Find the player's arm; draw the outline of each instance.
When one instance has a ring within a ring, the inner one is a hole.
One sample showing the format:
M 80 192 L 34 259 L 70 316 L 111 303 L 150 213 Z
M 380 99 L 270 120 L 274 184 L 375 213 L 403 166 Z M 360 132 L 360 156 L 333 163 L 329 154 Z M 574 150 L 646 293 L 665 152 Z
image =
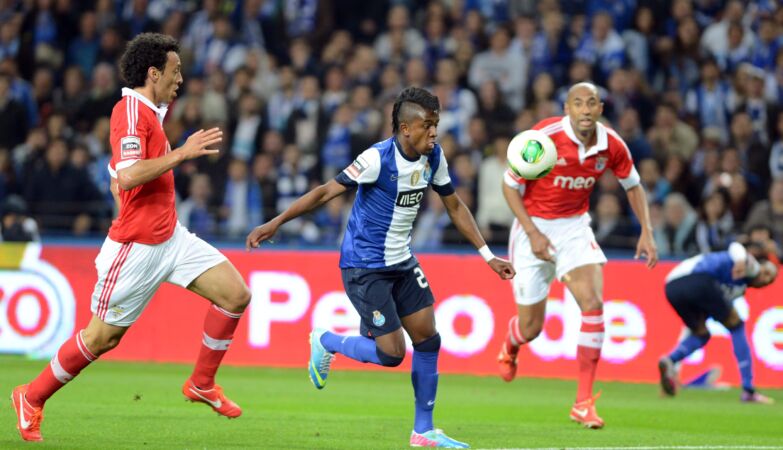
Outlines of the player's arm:
M 635 259 L 646 257 L 648 268 L 653 268 L 658 261 L 657 249 L 654 239 L 646 193 L 640 182 L 640 177 L 633 164 L 633 160 L 629 149 L 620 136 L 612 130 L 608 130 L 610 137 L 610 167 L 625 191 L 630 205 L 642 228 L 635 255 Z
M 281 225 L 301 215 L 316 209 L 336 197 L 361 184 L 375 183 L 380 172 L 380 155 L 377 149 L 371 147 L 358 156 L 356 160 L 333 179 L 326 183 L 317 187 L 296 200 L 283 212 L 268 222 L 253 229 L 246 239 L 246 249 L 256 248 L 264 241 L 270 239 Z
M 133 160 L 130 164 L 120 169 L 118 163 L 117 178 L 119 187 L 125 190 L 129 190 L 153 180 L 177 166 L 184 161 L 206 155 L 218 153 L 219 150 L 206 148 L 222 141 L 222 131 L 216 127 L 209 130 L 200 130 L 192 134 L 186 141 L 184 145 L 158 158 Z
M 462 235 L 466 237 L 479 252 L 492 269 L 503 279 L 510 279 L 514 277 L 515 273 L 513 267 L 508 261 L 495 257 L 489 248 L 480 232 L 472 214 L 456 192 L 440 197 L 446 209 L 448 214 L 455 226 Z
M 348 191 L 349 187 L 339 183 L 334 178 L 328 182 L 313 189 L 293 202 L 286 210 L 268 222 L 253 229 L 246 239 L 246 249 L 255 248 L 259 246 L 262 241 L 269 240 L 276 232 L 280 226 L 293 219 L 320 207 L 332 199 Z
M 531 249 L 536 257 L 542 260 L 552 261 L 552 257 L 549 250 L 554 248 L 548 238 L 538 229 L 528 213 L 525 207 L 520 194 L 518 180 L 513 179 L 514 175 L 507 171 L 504 180 L 502 189 L 505 200 L 509 206 L 523 230 L 527 235 L 531 245 Z
M 641 184 L 638 184 L 626 190 L 626 193 L 629 203 L 641 226 L 641 234 L 636 248 L 635 258 L 646 257 L 648 269 L 654 267 L 657 262 L 657 249 L 654 240 L 653 232 L 646 193 Z

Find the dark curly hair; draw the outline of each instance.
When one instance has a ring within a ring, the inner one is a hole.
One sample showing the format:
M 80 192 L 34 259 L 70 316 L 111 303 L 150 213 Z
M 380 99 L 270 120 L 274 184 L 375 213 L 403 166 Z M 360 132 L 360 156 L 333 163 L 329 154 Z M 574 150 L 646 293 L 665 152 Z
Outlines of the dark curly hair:
M 393 106 L 392 119 L 393 132 L 396 133 L 399 131 L 400 117 L 407 114 L 400 114 L 402 108 L 405 103 L 413 103 L 429 111 L 439 111 L 440 107 L 438 98 L 425 89 L 416 87 L 408 87 L 399 94 Z
M 167 59 L 167 54 L 171 51 L 179 53 L 179 44 L 175 39 L 167 35 L 156 33 L 144 33 L 138 35 L 127 44 L 126 49 L 120 60 L 120 75 L 129 88 L 143 87 L 146 81 L 148 69 L 153 66 L 163 72 Z

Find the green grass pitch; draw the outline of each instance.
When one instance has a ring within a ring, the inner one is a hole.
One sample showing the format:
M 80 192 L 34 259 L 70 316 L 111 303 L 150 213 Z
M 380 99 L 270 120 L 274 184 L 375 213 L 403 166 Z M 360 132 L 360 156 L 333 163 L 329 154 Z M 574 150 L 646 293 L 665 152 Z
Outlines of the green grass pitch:
M 0 355 L 0 389 L 5 400 L 0 410 L 0 448 L 85 448 L 108 449 L 131 448 L 209 449 L 232 448 L 293 449 L 389 449 L 406 447 L 412 424 L 413 396 L 408 373 L 333 371 L 324 390 L 318 391 L 310 384 L 305 370 L 224 367 L 217 376 L 227 393 L 243 407 L 243 416 L 233 421 L 216 416 L 206 405 L 186 403 L 179 390 L 191 368 L 184 365 L 97 362 L 47 403 L 42 430 L 46 442 L 29 445 L 19 440 L 9 396 L 13 387 L 34 377 L 47 362 Z M 675 399 L 660 398 L 655 385 L 598 382 L 603 394 L 597 406 L 608 427 L 598 431 L 582 429 L 567 419 L 575 388 L 573 381 L 520 378 L 509 385 L 494 377 L 441 375 L 435 417 L 436 426 L 477 448 L 566 448 L 605 447 L 665 448 L 669 446 L 704 448 L 766 447 L 783 446 L 783 390 L 764 391 L 779 401 L 773 406 L 739 404 L 737 391 L 685 391 Z

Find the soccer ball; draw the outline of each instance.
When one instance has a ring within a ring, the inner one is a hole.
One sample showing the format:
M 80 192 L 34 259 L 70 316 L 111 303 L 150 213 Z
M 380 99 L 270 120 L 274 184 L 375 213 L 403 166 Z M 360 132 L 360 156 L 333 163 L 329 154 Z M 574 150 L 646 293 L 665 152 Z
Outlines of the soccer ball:
M 554 143 L 550 137 L 541 131 L 530 129 L 522 132 L 516 135 L 510 142 L 507 151 L 507 162 L 509 167 L 517 176 L 529 180 L 534 180 L 542 178 L 548 174 L 553 168 L 557 160 L 557 150 Z

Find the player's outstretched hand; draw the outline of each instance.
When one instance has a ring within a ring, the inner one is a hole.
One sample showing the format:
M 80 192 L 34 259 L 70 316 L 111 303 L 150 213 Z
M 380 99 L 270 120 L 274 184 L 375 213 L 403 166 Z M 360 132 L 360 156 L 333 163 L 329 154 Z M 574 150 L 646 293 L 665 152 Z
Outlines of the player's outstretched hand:
M 552 256 L 550 253 L 550 249 L 555 250 L 548 237 L 539 231 L 535 231 L 529 235 L 531 249 L 536 257 L 542 260 L 554 262 Z
M 259 226 L 255 227 L 247 237 L 246 242 L 246 250 L 250 250 L 252 248 L 256 248 L 260 246 L 261 242 L 268 240 L 276 233 L 278 226 L 271 221 Z
M 185 159 L 193 159 L 201 156 L 218 153 L 220 150 L 207 148 L 222 141 L 222 131 L 218 128 L 213 128 L 208 130 L 199 130 L 190 135 L 183 146 L 178 150 L 183 152 Z
M 647 262 L 646 264 L 649 269 L 654 268 L 658 260 L 657 248 L 653 238 L 652 233 L 647 233 L 643 232 L 638 242 L 634 259 L 642 257 L 646 258 Z
M 510 262 L 503 259 L 497 258 L 492 258 L 488 263 L 493 270 L 501 277 L 501 279 L 507 280 L 513 278 L 516 273 L 513 266 Z

